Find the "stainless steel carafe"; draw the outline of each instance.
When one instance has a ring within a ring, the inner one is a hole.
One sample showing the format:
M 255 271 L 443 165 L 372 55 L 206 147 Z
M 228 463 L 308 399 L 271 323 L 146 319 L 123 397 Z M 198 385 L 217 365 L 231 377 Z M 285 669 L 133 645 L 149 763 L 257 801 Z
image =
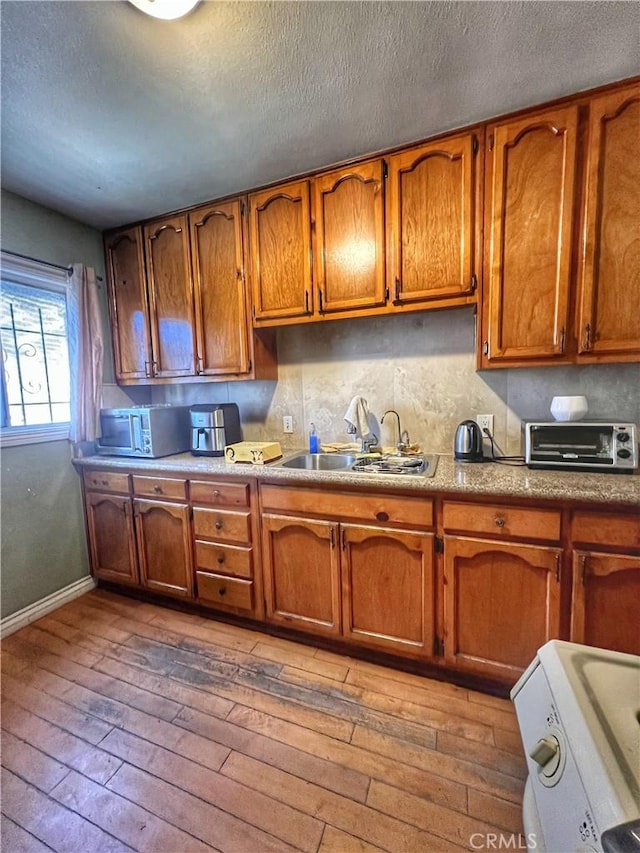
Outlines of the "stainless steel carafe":
M 474 420 L 465 420 L 458 425 L 455 436 L 454 445 L 454 456 L 457 461 L 470 462 L 481 462 L 484 460 L 482 440 L 482 434 L 479 426 Z

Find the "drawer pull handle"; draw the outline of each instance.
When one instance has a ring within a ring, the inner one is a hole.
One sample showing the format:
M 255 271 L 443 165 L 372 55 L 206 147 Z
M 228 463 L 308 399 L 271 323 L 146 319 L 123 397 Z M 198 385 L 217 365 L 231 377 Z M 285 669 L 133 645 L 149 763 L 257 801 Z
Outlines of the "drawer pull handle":
M 224 596 L 226 593 L 226 587 L 221 587 L 219 590 L 219 594 L 220 596 Z
M 379 521 L 383 522 L 387 522 L 389 519 L 389 515 L 387 512 L 381 511 L 376 514 L 376 519 Z
M 221 565 L 224 563 L 225 559 L 224 555 L 219 555 L 217 558 L 217 562 L 220 566 Z
M 217 530 L 221 530 L 223 526 L 223 522 L 221 520 L 217 520 L 215 523 L 215 529 Z
M 217 489 L 213 491 L 213 496 L 214 498 L 218 498 L 221 496 L 221 492 Z
M 157 485 L 156 484 L 153 488 L 154 493 L 161 494 L 162 492 L 163 491 L 161 486 Z
M 500 528 L 504 527 L 505 523 L 505 518 L 499 516 L 495 518 L 495 525 Z

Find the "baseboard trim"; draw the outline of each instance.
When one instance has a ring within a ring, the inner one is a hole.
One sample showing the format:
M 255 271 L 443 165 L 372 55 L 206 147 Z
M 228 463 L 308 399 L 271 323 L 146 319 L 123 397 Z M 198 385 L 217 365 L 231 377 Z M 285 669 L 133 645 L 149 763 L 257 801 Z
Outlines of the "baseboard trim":
M 88 576 L 70 584 L 62 589 L 7 617 L 0 621 L 0 638 L 3 638 L 45 615 L 53 610 L 95 588 L 96 584 L 92 577 Z

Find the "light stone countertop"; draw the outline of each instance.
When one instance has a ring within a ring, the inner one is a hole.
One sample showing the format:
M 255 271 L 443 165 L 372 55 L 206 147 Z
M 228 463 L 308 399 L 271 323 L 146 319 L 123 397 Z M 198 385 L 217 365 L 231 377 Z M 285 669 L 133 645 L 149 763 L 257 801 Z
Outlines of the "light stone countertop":
M 275 482 L 300 485 L 318 482 L 331 487 L 358 486 L 371 492 L 371 487 L 422 492 L 440 492 L 494 496 L 511 496 L 519 498 L 558 499 L 637 506 L 640 511 L 640 475 L 537 470 L 494 463 L 476 464 L 455 462 L 451 456 L 440 455 L 435 476 L 355 473 L 351 471 L 314 471 L 282 468 L 275 462 L 264 465 L 228 464 L 220 457 L 194 457 L 189 452 L 159 459 L 95 456 L 73 460 L 78 467 L 102 467 L 116 470 L 124 468 L 170 475 L 220 475 L 245 478 L 250 477 Z M 285 459 L 305 451 L 301 450 L 285 454 Z

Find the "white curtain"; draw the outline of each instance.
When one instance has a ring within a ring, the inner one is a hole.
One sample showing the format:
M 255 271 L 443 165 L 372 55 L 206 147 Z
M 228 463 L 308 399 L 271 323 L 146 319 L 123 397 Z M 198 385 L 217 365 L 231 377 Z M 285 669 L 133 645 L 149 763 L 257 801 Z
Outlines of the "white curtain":
M 100 435 L 99 413 L 102 399 L 103 355 L 104 351 L 99 297 L 95 271 L 91 268 L 75 263 L 69 285 L 68 311 L 71 379 L 71 419 L 70 440 L 77 446 L 80 442 L 93 441 Z

